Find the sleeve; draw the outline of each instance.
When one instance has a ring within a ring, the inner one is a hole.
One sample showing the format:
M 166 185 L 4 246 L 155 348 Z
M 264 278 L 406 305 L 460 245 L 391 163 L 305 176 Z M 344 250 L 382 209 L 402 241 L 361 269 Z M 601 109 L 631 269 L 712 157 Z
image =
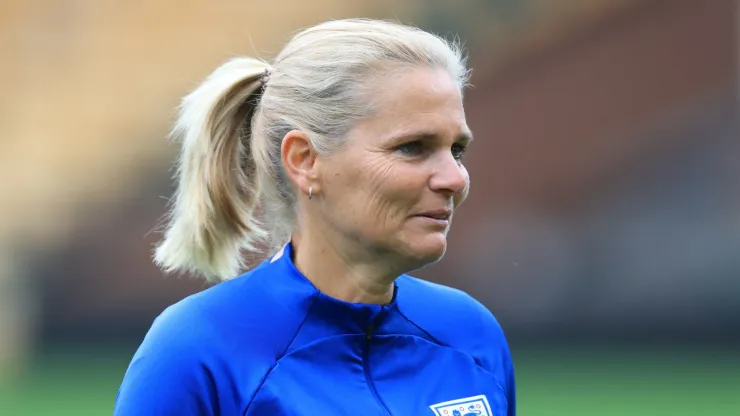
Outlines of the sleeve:
M 207 328 L 198 325 L 197 320 L 187 319 L 168 310 L 157 318 L 133 358 L 117 394 L 114 410 L 114 416 L 150 415 L 155 416 L 204 416 L 217 414 L 217 407 L 214 378 L 208 367 L 203 347 L 208 339 Z
M 506 376 L 506 388 L 508 408 L 507 416 L 516 416 L 516 389 L 515 374 L 512 356 L 507 342 L 505 345 L 506 360 L 504 365 L 504 369 Z
M 477 345 L 476 350 L 483 352 L 479 356 L 486 357 L 482 360 L 487 368 L 491 369 L 494 373 L 501 374 L 501 382 L 505 384 L 504 386 L 508 408 L 507 412 L 507 416 L 516 416 L 516 389 L 514 365 L 512 356 L 508 341 L 502 327 L 492 313 L 483 305 L 476 301 L 475 302 L 481 318 L 479 322 L 480 328 L 479 333 L 487 334 L 482 337 L 485 343 Z

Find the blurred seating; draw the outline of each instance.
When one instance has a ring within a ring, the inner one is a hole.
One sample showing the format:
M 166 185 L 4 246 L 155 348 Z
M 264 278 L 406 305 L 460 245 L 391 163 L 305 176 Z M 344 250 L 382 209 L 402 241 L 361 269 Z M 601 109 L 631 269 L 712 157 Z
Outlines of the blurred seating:
M 661 163 L 672 148 L 697 139 L 671 131 L 703 123 L 705 110 L 721 112 L 733 107 L 727 100 L 736 90 L 734 2 L 592 0 L 484 2 L 474 7 L 462 7 L 456 2 L 394 1 L 250 2 L 60 2 L 11 0 L 0 5 L 0 47 L 10 59 L 0 67 L 0 147 L 1 187 L 7 196 L 0 205 L 0 247 L 8 247 L 0 277 L 0 286 L 18 294 L 35 293 L 13 313 L 0 313 L 0 351 L 3 347 L 2 328 L 36 327 L 24 309 L 41 306 L 42 328 L 71 337 L 117 331 L 130 324 L 134 333 L 164 305 L 203 287 L 199 282 L 162 278 L 149 262 L 149 249 L 157 235 L 149 234 L 164 208 L 161 196 L 170 194 L 167 169 L 175 150 L 164 141 L 178 99 L 217 64 L 232 55 L 276 52 L 291 30 L 334 16 L 398 17 L 441 33 L 461 32 L 471 47 L 475 88 L 468 93 L 468 120 L 479 138 L 468 161 L 476 189 L 457 223 L 448 260 L 421 273 L 428 278 L 471 290 L 513 322 L 528 322 L 529 317 L 588 307 L 588 302 L 573 303 L 570 277 L 584 273 L 572 258 L 579 256 L 573 222 L 623 183 L 625 170 Z M 542 254 L 522 272 L 498 265 L 485 266 L 496 249 L 503 253 L 516 236 L 521 236 L 521 252 Z M 109 319 L 119 319 L 120 327 L 106 328 Z M 471 244 L 471 234 L 482 241 L 476 248 Z M 553 268 L 552 276 L 542 271 L 547 265 Z M 485 229 L 489 235 L 472 234 Z

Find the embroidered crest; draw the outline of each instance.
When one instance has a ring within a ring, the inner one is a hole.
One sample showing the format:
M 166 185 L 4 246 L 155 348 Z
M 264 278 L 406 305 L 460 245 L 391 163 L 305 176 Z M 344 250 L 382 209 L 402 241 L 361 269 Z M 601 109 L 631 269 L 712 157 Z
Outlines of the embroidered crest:
M 431 406 L 430 407 L 436 416 L 494 416 L 492 412 L 489 404 L 485 395 L 476 396 L 439 403 Z

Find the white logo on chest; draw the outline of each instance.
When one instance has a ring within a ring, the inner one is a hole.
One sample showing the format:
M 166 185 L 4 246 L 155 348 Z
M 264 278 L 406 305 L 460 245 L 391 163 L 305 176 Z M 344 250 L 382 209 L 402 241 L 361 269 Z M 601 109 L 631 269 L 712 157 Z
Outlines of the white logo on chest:
M 431 410 L 435 413 L 436 416 L 494 416 L 490 408 L 490 406 L 485 395 L 479 395 L 472 397 L 464 398 L 440 403 L 430 406 Z

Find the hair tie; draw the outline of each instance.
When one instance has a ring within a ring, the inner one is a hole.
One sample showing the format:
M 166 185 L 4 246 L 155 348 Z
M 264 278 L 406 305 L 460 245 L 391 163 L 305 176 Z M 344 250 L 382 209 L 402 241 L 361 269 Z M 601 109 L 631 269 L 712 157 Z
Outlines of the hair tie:
M 263 73 L 260 77 L 261 88 L 262 92 L 264 92 L 266 88 L 271 73 L 271 69 L 270 68 L 266 68 Z

